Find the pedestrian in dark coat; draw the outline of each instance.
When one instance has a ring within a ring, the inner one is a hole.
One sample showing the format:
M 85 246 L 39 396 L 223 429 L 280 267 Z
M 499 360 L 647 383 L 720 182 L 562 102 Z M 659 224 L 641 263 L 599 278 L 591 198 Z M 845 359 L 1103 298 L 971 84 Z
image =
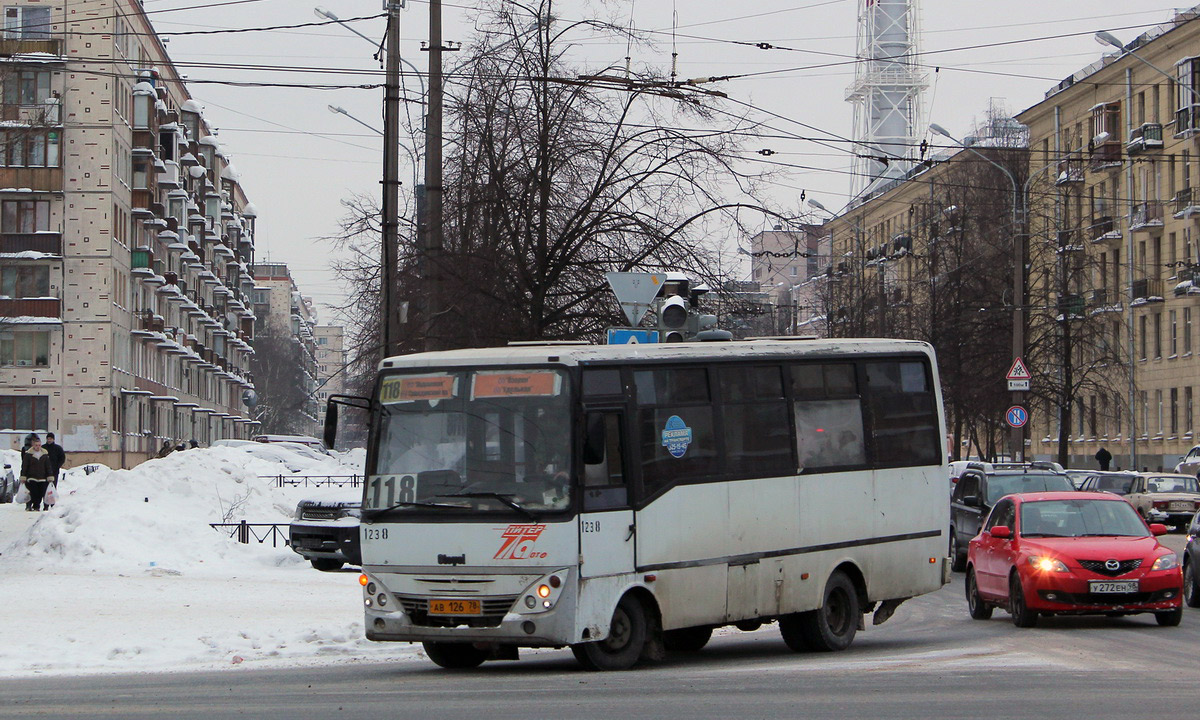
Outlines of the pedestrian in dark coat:
M 56 439 L 54 433 L 47 433 L 45 442 L 43 448 L 49 453 L 54 472 L 53 478 L 53 482 L 56 488 L 58 484 L 59 475 L 66 462 L 66 456 L 65 451 L 62 446 L 56 443 Z
M 37 511 L 41 509 L 43 498 L 53 476 L 52 465 L 49 454 L 42 446 L 40 439 L 35 439 L 32 443 L 30 448 L 22 454 L 21 480 L 25 483 L 30 495 L 30 500 L 26 506 L 26 511 Z
M 164 458 L 175 450 L 172 445 L 170 440 L 164 440 L 162 445 L 156 456 L 158 458 Z
M 1095 455 L 1095 458 L 1099 465 L 1100 471 L 1108 471 L 1112 460 L 1112 456 L 1110 452 L 1105 449 L 1102 446 Z

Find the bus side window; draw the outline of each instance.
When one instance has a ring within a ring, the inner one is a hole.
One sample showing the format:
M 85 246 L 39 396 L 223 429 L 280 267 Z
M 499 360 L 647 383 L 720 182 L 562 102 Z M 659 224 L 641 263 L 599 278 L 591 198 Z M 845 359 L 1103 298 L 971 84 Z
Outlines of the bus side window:
M 616 411 L 605 412 L 589 412 L 586 417 L 586 431 L 583 450 L 584 472 L 584 510 L 598 510 L 625 507 L 629 504 L 622 463 L 621 413 Z

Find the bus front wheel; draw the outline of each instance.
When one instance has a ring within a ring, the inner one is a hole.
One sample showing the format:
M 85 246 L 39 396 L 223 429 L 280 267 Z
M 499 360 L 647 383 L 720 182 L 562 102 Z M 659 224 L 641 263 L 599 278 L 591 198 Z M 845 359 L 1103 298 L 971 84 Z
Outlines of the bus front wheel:
M 423 647 L 428 657 L 436 664 L 447 669 L 470 669 L 480 666 L 489 656 L 489 652 L 478 648 L 470 643 L 430 642 L 424 642 Z
M 649 622 L 645 605 L 632 595 L 625 595 L 619 602 L 614 612 L 608 637 L 600 641 L 571 645 L 574 656 L 586 669 L 606 671 L 629 669 L 640 659 L 649 636 Z

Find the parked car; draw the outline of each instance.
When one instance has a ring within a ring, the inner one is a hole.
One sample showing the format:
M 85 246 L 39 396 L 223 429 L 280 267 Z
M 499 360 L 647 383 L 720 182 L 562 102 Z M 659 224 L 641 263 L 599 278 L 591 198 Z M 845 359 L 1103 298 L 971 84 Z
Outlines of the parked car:
M 299 443 L 291 442 L 275 442 L 270 444 L 271 447 L 277 447 L 287 449 L 301 456 L 317 462 L 326 462 L 330 460 L 330 455 L 316 450 L 310 446 Z
M 211 443 L 211 447 L 240 447 L 248 445 L 255 445 L 256 443 L 250 440 L 230 439 L 219 439 Z
M 1178 527 L 1186 526 L 1196 512 L 1200 510 L 1200 490 L 1196 476 L 1173 474 L 1141 473 L 1134 481 L 1125 497 L 1147 522 L 1155 522 Z
M 1096 473 L 1092 470 L 1066 469 L 1063 472 L 1067 475 L 1076 489 L 1080 489 L 1087 478 Z
M 18 489 L 19 482 L 12 469 L 10 464 L 4 463 L 2 472 L 0 470 L 0 504 L 5 504 L 13 502 L 16 493 Z
M 330 453 L 322 440 L 309 436 L 287 435 L 258 435 L 253 438 L 254 441 L 261 443 L 296 443 L 305 445 L 326 455 Z
M 1073 491 L 1014 494 L 997 502 L 979 536 L 970 540 L 965 587 L 971 618 L 988 619 L 996 606 L 1007 609 L 1017 627 L 1034 627 L 1040 615 L 1071 614 L 1129 614 L 1153 612 L 1159 625 L 1178 626 L 1183 615 L 1182 576 L 1178 556 L 1156 539 L 1167 531 L 1162 524 L 1147 525 L 1127 501 L 1110 493 Z
M 1196 476 L 1200 475 L 1200 445 L 1196 445 L 1184 456 L 1174 469 L 1175 473 L 1186 474 Z
M 1129 472 L 1101 472 L 1097 471 L 1087 477 L 1079 489 L 1083 491 L 1096 492 L 1106 492 L 1122 496 L 1126 495 L 1132 490 L 1134 482 L 1137 478 L 1137 473 Z
M 953 570 L 962 572 L 966 567 L 968 542 L 978 534 L 984 518 L 999 499 L 1011 493 L 1042 491 L 1073 491 L 1074 487 L 1066 475 L 1052 469 L 1050 465 L 1033 464 L 1020 466 L 1025 469 L 1011 470 L 995 470 L 982 463 L 973 463 L 963 473 L 951 496 L 951 524 L 949 530 L 949 552 Z
M 336 571 L 346 564 L 361 565 L 359 530 L 362 490 L 348 488 L 319 495 L 299 502 L 289 529 L 289 544 L 293 550 L 307 559 L 315 569 L 325 571 Z
M 1200 544 L 1197 540 L 1200 536 L 1200 512 L 1197 512 L 1193 517 L 1187 529 L 1187 542 L 1184 553 L 1183 584 L 1184 603 L 1193 608 L 1200 607 L 1200 567 L 1195 564 L 1200 561 Z

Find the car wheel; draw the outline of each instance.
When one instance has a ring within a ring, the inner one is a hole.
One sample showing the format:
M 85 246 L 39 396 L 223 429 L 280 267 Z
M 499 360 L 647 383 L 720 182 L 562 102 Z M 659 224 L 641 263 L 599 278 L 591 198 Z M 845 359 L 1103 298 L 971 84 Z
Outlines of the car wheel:
M 629 669 L 639 660 L 649 637 L 649 622 L 646 609 L 638 599 L 626 594 L 619 602 L 614 612 L 608 637 L 600 641 L 571 645 L 574 656 L 586 669 L 608 671 Z
M 956 531 L 952 526 L 950 530 L 949 547 L 949 553 L 951 560 L 951 569 L 955 572 L 962 572 L 966 569 L 967 559 L 967 553 L 962 551 L 958 541 Z
M 1185 560 L 1183 575 L 1183 598 L 1187 606 L 1195 608 L 1200 607 L 1200 578 L 1197 578 L 1196 574 L 1194 561 Z
M 1018 573 L 1014 571 L 1010 576 L 1009 587 L 1009 611 L 1015 626 L 1023 628 L 1031 628 L 1037 626 L 1038 614 L 1028 608 L 1023 587 Z
M 667 651 L 684 652 L 696 652 L 702 649 L 710 640 L 712 633 L 712 627 L 696 627 L 668 631 L 664 632 L 664 645 Z
M 799 614 L 799 630 L 808 649 L 825 652 L 843 650 L 849 647 L 855 636 L 861 617 L 857 591 L 850 579 L 843 572 L 835 571 L 830 577 L 826 586 L 822 606 L 815 610 Z
M 327 572 L 340 570 L 343 566 L 344 562 L 336 559 L 328 558 L 311 558 L 310 563 L 314 569 Z
M 1181 606 L 1170 611 L 1162 612 L 1155 612 L 1155 618 L 1159 626 L 1170 627 L 1178 626 L 1182 620 L 1183 612 L 1183 607 Z
M 987 620 L 991 618 L 993 611 L 993 607 L 985 603 L 978 592 L 974 570 L 972 568 L 967 570 L 966 581 L 966 594 L 971 618 L 978 620 Z
M 442 667 L 448 669 L 470 669 L 480 666 L 487 658 L 490 652 L 477 648 L 470 643 L 424 642 L 423 647 L 430 660 Z

